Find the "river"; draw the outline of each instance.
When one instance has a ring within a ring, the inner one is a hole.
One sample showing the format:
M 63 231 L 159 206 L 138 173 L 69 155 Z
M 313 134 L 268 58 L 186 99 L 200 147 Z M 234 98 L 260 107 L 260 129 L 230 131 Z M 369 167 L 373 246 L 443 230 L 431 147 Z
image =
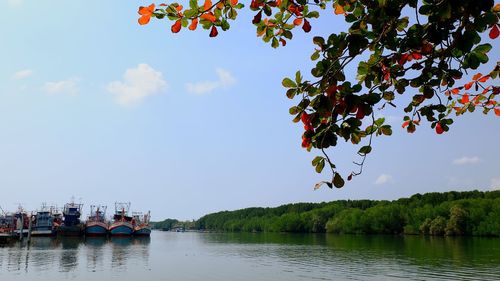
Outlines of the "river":
M 121 238 L 104 239 L 94 238 L 34 238 L 30 246 L 19 242 L 0 244 L 0 280 L 39 280 L 43 281 L 72 280 L 118 280 L 122 281 L 163 280 L 252 280 L 288 281 L 293 280 L 500 280 L 500 239 L 475 237 L 455 238 L 404 236 L 367 236 L 298 234 L 210 233 L 180 233 L 155 231 L 149 239 Z

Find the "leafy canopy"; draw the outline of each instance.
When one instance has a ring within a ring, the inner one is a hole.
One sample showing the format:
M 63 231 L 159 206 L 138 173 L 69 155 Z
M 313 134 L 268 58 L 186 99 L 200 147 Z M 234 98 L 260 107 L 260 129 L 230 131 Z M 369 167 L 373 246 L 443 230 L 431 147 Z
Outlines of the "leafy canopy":
M 306 0 L 251 0 L 250 9 L 256 13 L 252 22 L 256 27 L 258 36 L 275 48 L 286 45 L 298 27 L 308 33 L 312 30 L 311 21 L 330 9 L 350 24 L 350 29 L 330 34 L 328 38 L 314 37 L 313 41 L 315 48 L 310 58 L 317 63 L 311 71 L 314 81 L 305 80 L 299 70 L 293 78 L 286 78 L 281 82 L 289 99 L 298 99 L 298 104 L 290 108 L 290 114 L 294 115 L 293 122 L 303 122 L 302 146 L 309 151 L 314 148 L 321 151 L 322 155 L 314 158 L 311 163 L 320 174 L 326 165 L 331 171 L 333 179 L 318 183 L 314 188 L 318 188 L 324 183 L 331 187 L 343 187 L 346 181 L 325 149 L 333 147 L 341 140 L 360 146 L 359 151 L 358 169 L 347 175 L 347 180 L 361 173 L 366 156 L 372 151 L 372 136 L 391 136 L 392 129 L 383 118 L 375 119 L 374 109 L 381 110 L 387 106 L 396 107 L 397 101 L 404 102 L 403 109 L 405 113 L 402 125 L 411 134 L 425 119 L 438 134 L 446 133 L 453 122 L 452 114 L 458 116 L 479 108 L 486 114 L 492 111 L 500 117 L 500 105 L 498 98 L 500 87 L 494 83 L 499 76 L 500 62 L 491 63 L 492 72 L 486 74 L 476 73 L 468 83 L 459 86 L 460 79 L 490 60 L 488 55 L 493 46 L 489 43 L 482 43 L 486 32 L 491 40 L 499 37 L 499 22 L 500 4 L 495 5 L 493 0 Z M 209 32 L 209 37 L 217 37 L 219 30 L 227 31 L 244 5 L 237 0 L 204 1 L 190 0 L 188 9 L 177 3 L 152 5 L 139 8 L 139 25 L 147 24 L 151 18 L 172 20 L 171 32 L 178 33 L 183 27 L 193 31 L 200 25 Z M 356 77 L 346 76 L 345 67 L 354 61 L 358 63 Z

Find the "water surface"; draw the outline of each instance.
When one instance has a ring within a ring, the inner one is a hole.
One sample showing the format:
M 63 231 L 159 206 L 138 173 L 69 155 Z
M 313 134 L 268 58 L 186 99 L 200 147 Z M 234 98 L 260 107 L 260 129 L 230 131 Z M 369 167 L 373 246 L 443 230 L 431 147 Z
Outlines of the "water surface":
M 19 242 L 0 245 L 0 280 L 119 280 L 123 281 L 152 280 L 303 280 L 500 280 L 500 238 L 453 238 L 406 236 L 366 236 L 295 234 L 266 234 L 236 233 L 230 234 L 153 232 L 151 238 L 142 239 L 132 238 L 114 238 L 110 239 L 92 238 L 83 239 L 77 238 L 34 238 L 30 246 Z

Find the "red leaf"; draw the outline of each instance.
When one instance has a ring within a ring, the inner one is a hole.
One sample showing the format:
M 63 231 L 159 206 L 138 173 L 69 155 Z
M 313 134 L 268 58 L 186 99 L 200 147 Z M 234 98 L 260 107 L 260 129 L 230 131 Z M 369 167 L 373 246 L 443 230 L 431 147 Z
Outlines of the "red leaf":
M 294 25 L 296 26 L 300 26 L 302 24 L 303 20 L 303 18 L 296 18 L 293 22 Z
M 310 118 L 309 114 L 308 114 L 305 112 L 303 112 L 301 116 L 301 121 L 305 124 L 311 123 L 310 122 Z
M 490 77 L 491 76 L 488 75 L 484 76 L 479 79 L 478 78 L 478 82 L 481 82 L 482 83 L 487 81 Z
M 343 6 L 339 5 L 340 4 L 335 4 L 335 8 L 334 13 L 337 15 L 341 14 L 345 14 L 345 12 Z
M 459 89 L 457 88 L 455 88 L 451 90 L 451 93 L 454 94 L 458 94 L 459 93 Z
M 472 86 L 474 83 L 474 81 L 473 81 L 471 82 L 470 82 L 464 85 L 464 88 L 467 90 L 469 90 Z
M 358 107 L 357 113 L 356 114 L 356 118 L 360 120 L 364 118 L 365 116 L 365 115 L 364 111 L 362 107 Z
M 465 94 L 461 97 L 463 98 L 459 101 L 463 104 L 465 104 L 469 102 L 469 98 L 468 94 Z
M 406 121 L 402 124 L 402 128 L 404 128 L 409 125 L 410 121 Z
M 188 28 L 190 29 L 188 30 L 195 30 L 197 28 L 198 20 L 196 17 L 195 19 L 193 19 L 191 23 Z
M 211 8 L 212 4 L 212 1 L 210 0 L 205 0 L 204 5 L 204 10 L 207 11 Z
M 403 65 L 407 62 L 408 58 L 409 55 L 407 54 L 402 54 L 402 55 L 398 63 L 401 65 Z
M 282 46 L 286 46 L 286 42 L 287 44 L 286 40 L 285 40 L 282 38 L 280 38 L 279 41 L 281 42 Z
M 302 27 L 303 30 L 307 33 L 311 31 L 311 26 L 309 22 L 309 20 L 308 22 L 305 18 L 304 21 L 304 23 Z
M 489 37 L 492 39 L 496 39 L 499 35 L 500 32 L 498 27 L 497 24 L 494 24 L 489 33 Z
M 206 13 L 200 16 L 201 19 L 203 19 L 207 20 L 211 22 L 215 22 L 216 20 L 216 18 L 212 12 L 208 12 L 210 13 Z
M 216 27 L 214 26 L 212 26 L 212 28 L 210 32 L 209 37 L 216 37 L 218 35 L 218 31 Z
M 422 55 L 418 52 L 413 52 L 412 54 L 412 58 L 417 60 L 422 59 Z
M 182 25 L 181 26 L 181 21 L 180 19 L 176 21 L 171 27 L 171 31 L 174 33 L 178 33 L 181 29 Z
M 494 111 L 496 116 L 500 116 L 500 108 L 495 108 Z
M 257 24 L 261 21 L 262 15 L 262 11 L 261 11 L 255 15 L 252 21 L 253 24 Z
M 442 134 L 444 131 L 443 127 L 442 129 L 440 122 L 439 124 L 438 122 L 435 128 L 437 134 Z

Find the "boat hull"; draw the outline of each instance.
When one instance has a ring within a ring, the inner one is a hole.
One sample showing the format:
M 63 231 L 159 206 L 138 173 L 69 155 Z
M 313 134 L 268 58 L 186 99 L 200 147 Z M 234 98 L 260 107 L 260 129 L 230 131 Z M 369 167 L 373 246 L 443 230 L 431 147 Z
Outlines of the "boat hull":
M 111 225 L 109 229 L 111 237 L 112 236 L 130 236 L 132 235 L 134 230 L 132 224 L 128 222 L 116 222 L 112 224 Z
M 140 226 L 136 227 L 133 234 L 136 236 L 150 236 L 151 232 L 151 228 L 148 226 Z
M 87 222 L 85 229 L 85 234 L 89 236 L 106 236 L 108 233 L 108 226 L 106 223 L 102 222 Z
M 57 231 L 57 235 L 64 236 L 78 236 L 82 235 L 83 231 L 83 227 L 84 226 L 80 225 L 69 226 L 62 225 L 58 227 Z

